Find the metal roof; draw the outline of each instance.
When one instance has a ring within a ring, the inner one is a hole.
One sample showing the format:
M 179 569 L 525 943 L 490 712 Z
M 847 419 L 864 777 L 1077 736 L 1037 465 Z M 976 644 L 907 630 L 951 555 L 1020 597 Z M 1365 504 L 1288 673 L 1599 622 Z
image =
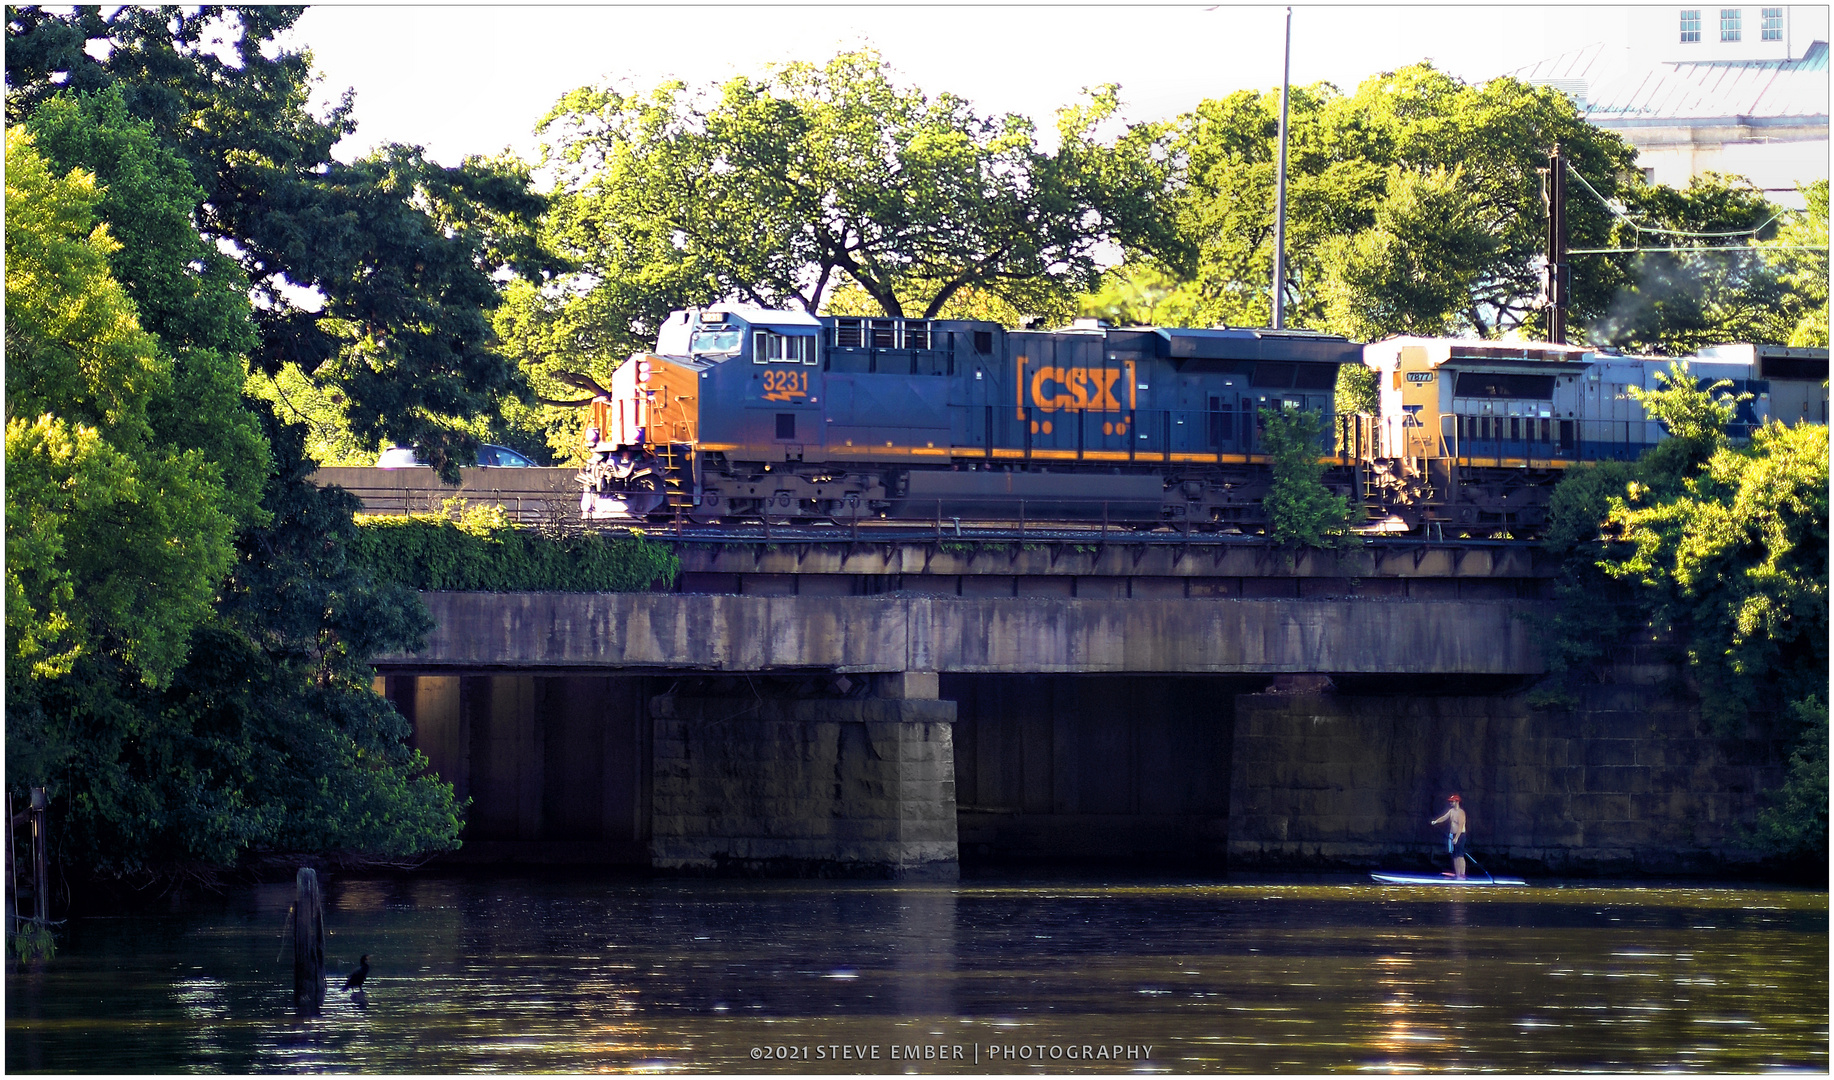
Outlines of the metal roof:
M 1798 60 L 1664 62 L 1642 70 L 1623 71 L 1612 62 L 1620 53 L 1597 42 L 1516 71 L 1515 77 L 1526 82 L 1553 85 L 1578 97 L 1586 119 L 1607 127 L 1631 127 L 1720 120 L 1753 126 L 1827 124 L 1829 113 L 1828 43 L 1817 41 Z

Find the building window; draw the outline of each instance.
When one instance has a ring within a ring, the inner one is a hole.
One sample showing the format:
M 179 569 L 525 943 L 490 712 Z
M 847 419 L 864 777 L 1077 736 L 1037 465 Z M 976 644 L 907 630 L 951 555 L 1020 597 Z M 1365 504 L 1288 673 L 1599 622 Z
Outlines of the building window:
M 1698 43 L 1701 39 L 1701 11 L 1697 9 L 1683 9 L 1680 14 L 1680 42 L 1685 43 Z
M 1761 41 L 1781 41 L 1783 36 L 1783 8 L 1761 8 Z
M 1741 40 L 1742 9 L 1720 9 L 1720 41 L 1725 42 L 1737 42 Z

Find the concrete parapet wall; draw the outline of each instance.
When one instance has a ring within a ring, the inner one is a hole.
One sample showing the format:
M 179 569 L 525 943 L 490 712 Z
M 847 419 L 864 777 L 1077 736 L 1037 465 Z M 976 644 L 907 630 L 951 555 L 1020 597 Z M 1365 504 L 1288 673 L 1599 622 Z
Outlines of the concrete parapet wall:
M 530 593 L 423 593 L 437 626 L 417 653 L 377 657 L 378 666 L 400 670 L 655 669 L 681 671 L 764 671 L 794 669 L 963 673 L 1342 673 L 1506 675 L 1541 673 L 1543 664 L 1528 615 L 1539 608 L 1530 601 L 1465 601 L 1169 599 L 953 598 L 899 594 L 871 597 Z
M 781 700 L 665 697 L 650 700 L 654 732 L 652 866 L 663 869 L 869 874 L 903 877 L 952 877 L 956 872 L 958 850 L 952 726 L 956 710 L 954 702 L 910 699 Z
M 1591 873 L 1675 873 L 1719 870 L 1753 856 L 1738 847 L 1738 827 L 1751 821 L 1762 791 L 1780 781 L 1782 753 L 1766 742 L 1718 740 L 1707 731 L 1696 705 L 1664 699 L 1645 687 L 1606 686 L 1594 689 L 1572 710 L 1531 710 L 1520 695 L 1489 697 L 1390 697 L 1245 695 L 1237 698 L 1231 787 L 1229 860 L 1232 866 L 1424 866 L 1430 858 L 1444 865 L 1444 826 L 1429 826 L 1452 791 L 1463 794 L 1473 854 L 1490 868 Z

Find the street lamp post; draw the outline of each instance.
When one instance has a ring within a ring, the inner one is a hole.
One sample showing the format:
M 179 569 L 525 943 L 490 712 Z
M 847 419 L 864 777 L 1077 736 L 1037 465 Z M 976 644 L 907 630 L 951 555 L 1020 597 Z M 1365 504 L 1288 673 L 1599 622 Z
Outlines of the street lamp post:
M 1289 6 L 1286 10 L 1285 33 L 1285 56 L 1283 68 L 1278 135 L 1279 148 L 1278 155 L 1276 198 L 1275 249 L 1272 280 L 1272 326 L 1276 329 L 1284 329 L 1284 231 L 1286 212 L 1286 178 L 1288 135 L 1288 105 L 1290 78 L 1290 58 L 1292 10 Z

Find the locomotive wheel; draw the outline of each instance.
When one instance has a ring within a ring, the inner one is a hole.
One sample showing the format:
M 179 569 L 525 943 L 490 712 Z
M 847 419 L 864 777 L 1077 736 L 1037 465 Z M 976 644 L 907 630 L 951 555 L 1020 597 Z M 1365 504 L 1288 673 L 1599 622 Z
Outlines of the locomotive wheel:
M 848 524 L 871 516 L 871 501 L 859 495 L 850 495 L 841 499 L 826 500 L 823 504 L 824 513 L 832 521 L 838 524 Z
M 666 503 L 666 494 L 662 480 L 653 472 L 632 477 L 623 484 L 627 492 L 623 497 L 627 505 L 630 516 L 642 518 L 654 513 Z
M 688 508 L 686 515 L 689 520 L 697 524 L 715 524 L 725 520 L 726 516 L 732 512 L 731 501 L 714 494 L 702 495 L 699 503 Z
M 795 523 L 800 509 L 798 500 L 788 492 L 779 492 L 760 501 L 759 514 L 767 522 L 772 525 L 790 525 Z

